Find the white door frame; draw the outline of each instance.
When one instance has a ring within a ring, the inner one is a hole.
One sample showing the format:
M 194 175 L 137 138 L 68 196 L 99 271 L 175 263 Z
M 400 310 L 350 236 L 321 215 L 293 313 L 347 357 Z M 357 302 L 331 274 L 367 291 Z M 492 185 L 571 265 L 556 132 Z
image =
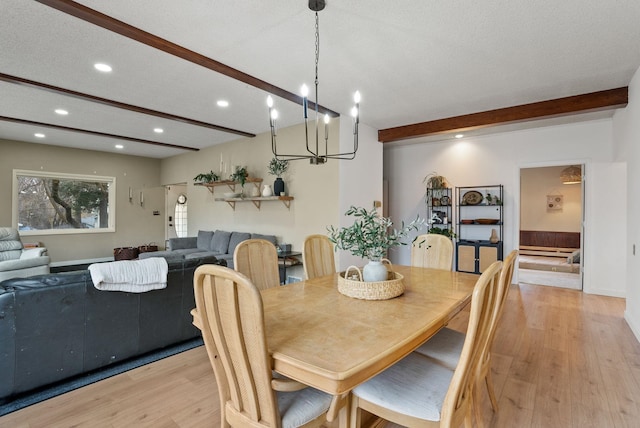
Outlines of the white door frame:
M 188 187 L 185 183 L 176 183 L 178 184 L 165 185 L 165 241 L 168 241 L 168 239 L 177 237 L 175 230 L 175 205 L 179 194 L 184 194 L 188 197 L 187 191 Z
M 581 184 L 582 196 L 582 214 L 581 237 L 581 263 L 580 267 L 581 273 L 581 286 L 580 290 L 584 291 L 587 280 L 587 271 L 584 266 L 585 253 L 584 248 L 588 243 L 586 230 L 587 220 L 589 216 L 587 193 L 588 174 L 590 169 L 590 159 L 577 158 L 576 159 L 558 160 L 543 162 L 525 163 L 521 163 L 516 166 L 514 173 L 515 178 L 513 182 L 516 183 L 514 191 L 514 214 L 512 235 L 515 249 L 519 248 L 520 225 L 521 185 L 521 169 L 577 165 L 582 165 L 582 171 L 583 179 Z M 512 282 L 519 283 L 519 268 L 514 269 L 514 278 Z

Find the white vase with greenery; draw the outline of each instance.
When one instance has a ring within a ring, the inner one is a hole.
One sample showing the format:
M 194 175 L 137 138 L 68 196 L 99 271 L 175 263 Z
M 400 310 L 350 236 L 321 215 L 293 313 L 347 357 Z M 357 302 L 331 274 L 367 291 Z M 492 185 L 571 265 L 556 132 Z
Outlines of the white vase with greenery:
M 328 227 L 330 241 L 335 244 L 336 249 L 346 250 L 352 254 L 370 260 L 363 270 L 363 281 L 383 281 L 387 279 L 387 268 L 382 262 L 382 258 L 386 256 L 387 250 L 400 245 L 406 245 L 402 240 L 413 230 L 418 231 L 422 226 L 424 221 L 418 217 L 406 226 L 402 221 L 401 229 L 392 229 L 393 223 L 389 218 L 380 216 L 375 207 L 369 210 L 359 207 L 351 206 L 345 215 L 355 217 L 353 225 L 348 227 L 335 228 L 332 226 Z

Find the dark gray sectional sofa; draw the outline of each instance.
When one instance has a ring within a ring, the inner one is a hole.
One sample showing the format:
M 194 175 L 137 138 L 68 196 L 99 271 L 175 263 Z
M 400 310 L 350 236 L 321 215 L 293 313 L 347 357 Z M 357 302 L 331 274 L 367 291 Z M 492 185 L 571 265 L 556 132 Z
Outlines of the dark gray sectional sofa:
M 197 258 L 208 256 L 214 256 L 219 259 L 226 261 L 229 268 L 233 268 L 233 254 L 236 247 L 240 242 L 250 239 L 264 239 L 277 245 L 277 241 L 275 235 L 265 235 L 254 233 L 218 230 L 214 231 L 206 231 L 200 230 L 197 237 L 174 238 L 169 239 L 166 251 L 142 253 L 139 256 L 140 259 L 151 257 L 163 257 L 168 260 Z
M 10 279 L 0 283 L 0 403 L 8 401 L 14 396 L 63 380 L 200 336 L 200 331 L 193 326 L 190 311 L 195 305 L 193 290 L 193 275 L 196 268 L 203 264 L 225 264 L 212 257 L 170 261 L 166 288 L 142 293 L 133 293 L 100 291 L 95 288 L 88 270 Z

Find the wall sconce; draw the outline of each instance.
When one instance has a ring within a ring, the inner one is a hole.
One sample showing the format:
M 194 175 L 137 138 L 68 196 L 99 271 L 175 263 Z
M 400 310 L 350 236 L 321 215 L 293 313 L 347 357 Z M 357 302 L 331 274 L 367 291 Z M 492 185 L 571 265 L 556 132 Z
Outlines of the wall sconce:
M 131 187 L 129 187 L 129 194 L 128 192 L 129 202 L 132 203 L 133 203 L 133 191 Z
M 144 206 L 144 195 L 142 191 L 140 191 L 140 206 Z

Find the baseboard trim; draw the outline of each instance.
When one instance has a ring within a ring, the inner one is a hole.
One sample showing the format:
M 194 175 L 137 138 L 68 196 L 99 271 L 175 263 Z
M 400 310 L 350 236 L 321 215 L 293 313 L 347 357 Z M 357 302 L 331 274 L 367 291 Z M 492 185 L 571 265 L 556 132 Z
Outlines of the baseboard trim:
M 640 327 L 636 323 L 635 325 L 634 319 L 630 316 L 628 311 L 626 309 L 624 313 L 624 318 L 627 323 L 629 326 L 632 332 L 638 341 L 639 343 L 640 341 Z

